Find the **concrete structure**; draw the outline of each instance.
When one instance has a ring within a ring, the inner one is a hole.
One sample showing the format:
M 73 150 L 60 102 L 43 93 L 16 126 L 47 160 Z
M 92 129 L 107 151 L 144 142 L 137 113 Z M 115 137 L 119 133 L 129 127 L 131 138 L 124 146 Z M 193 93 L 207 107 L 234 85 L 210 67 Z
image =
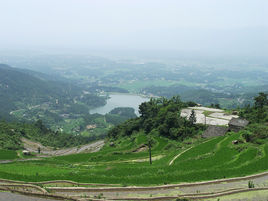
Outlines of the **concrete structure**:
M 232 118 L 228 124 L 229 125 L 229 129 L 232 131 L 237 132 L 242 129 L 248 125 L 249 121 L 245 120 L 246 119 L 236 118 Z
M 210 125 L 204 132 L 202 135 L 203 138 L 207 138 L 219 136 L 224 136 L 229 130 L 229 128 L 224 126 L 220 126 Z

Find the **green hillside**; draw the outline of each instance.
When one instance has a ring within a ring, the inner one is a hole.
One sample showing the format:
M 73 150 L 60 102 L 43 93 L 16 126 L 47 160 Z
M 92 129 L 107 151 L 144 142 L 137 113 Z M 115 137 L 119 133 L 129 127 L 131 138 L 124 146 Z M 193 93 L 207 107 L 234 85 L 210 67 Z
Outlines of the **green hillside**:
M 60 125 L 72 124 L 82 118 L 82 115 L 88 114 L 89 109 L 100 106 L 105 105 L 106 101 L 106 97 L 101 97 L 96 94 L 83 92 L 83 89 L 69 83 L 60 81 L 55 81 L 55 79 L 49 79 L 49 76 L 26 70 L 12 68 L 6 65 L 0 64 L 0 106 L 0 118 L 9 120 L 32 121 L 34 122 L 40 119 L 43 121 L 46 126 L 56 129 Z M 75 126 L 70 129 L 76 129 Z M 63 130 L 65 131 L 72 132 L 67 130 Z
M 112 147 L 108 142 L 101 152 L 70 155 L 57 157 L 38 161 L 18 162 L 10 164 L 2 164 L 0 167 L 0 177 L 2 178 L 29 181 L 39 181 L 64 179 L 82 182 L 97 183 L 106 183 L 128 185 L 147 185 L 166 184 L 190 181 L 199 181 L 224 178 L 247 175 L 268 170 L 268 144 L 257 146 L 248 143 L 242 150 L 242 146 L 232 144 L 232 141 L 241 139 L 241 133 L 230 133 L 224 137 L 219 137 L 208 140 L 196 139 L 181 143 L 158 136 L 153 137 L 154 144 L 152 148 L 152 154 L 153 162 L 150 166 L 148 159 L 148 149 L 140 152 L 135 152 L 138 148 L 147 143 L 146 135 L 139 133 L 129 138 L 118 139 Z M 170 166 L 170 162 L 178 155 L 178 156 Z
M 21 141 L 21 137 L 25 138 L 42 143 L 43 145 L 57 148 L 61 148 L 75 146 L 88 143 L 92 141 L 100 138 L 105 136 L 97 136 L 91 135 L 90 137 L 78 136 L 73 135 L 59 132 L 55 132 L 47 128 L 43 125 L 42 121 L 38 121 L 34 124 L 22 123 L 8 123 L 4 121 L 0 121 L 0 150 L 19 150 L 23 149 L 23 145 Z
M 268 115 L 267 94 L 260 94 L 255 100 L 255 105 L 248 108 L 241 109 L 240 114 L 246 116 L 251 119 L 251 123 L 244 129 L 237 132 L 228 132 L 225 136 L 221 136 L 208 139 L 201 138 L 201 134 L 204 128 L 203 126 L 193 124 L 194 118 L 191 122 L 174 115 L 181 108 L 193 103 L 183 103 L 178 98 L 153 100 L 140 105 L 141 117 L 129 120 L 124 123 L 117 126 L 109 132 L 109 138 L 106 139 L 106 144 L 99 152 L 91 153 L 84 153 L 41 159 L 37 161 L 18 162 L 0 165 L 0 177 L 8 179 L 31 181 L 60 180 L 60 179 L 91 183 L 102 183 L 128 185 L 146 185 L 169 184 L 174 183 L 200 181 L 243 176 L 263 172 L 268 170 L 268 132 L 267 119 Z M 149 163 L 149 147 L 151 147 L 152 160 L 152 164 Z M 178 131 L 173 129 L 178 127 Z

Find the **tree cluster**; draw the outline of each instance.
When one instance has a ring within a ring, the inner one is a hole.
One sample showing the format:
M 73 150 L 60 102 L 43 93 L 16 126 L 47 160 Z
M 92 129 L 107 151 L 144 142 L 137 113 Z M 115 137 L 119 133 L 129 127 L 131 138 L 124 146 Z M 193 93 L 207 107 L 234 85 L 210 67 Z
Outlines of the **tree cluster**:
M 76 146 L 83 144 L 85 144 L 97 139 L 97 137 L 95 136 L 88 137 L 80 136 L 58 132 L 55 132 L 45 127 L 42 121 L 38 120 L 35 124 L 18 123 L 14 122 L 12 123 L 8 123 L 4 121 L 0 121 L 0 149 L 11 149 L 13 150 L 22 149 L 23 147 L 21 140 L 22 137 L 35 141 L 39 142 L 46 146 L 51 146 L 57 148 Z
M 268 94 L 263 93 L 259 93 L 259 95 L 254 98 L 255 102 L 253 106 L 248 105 L 248 106 L 242 109 L 239 115 L 244 118 L 248 119 L 250 121 L 250 125 L 245 129 L 241 131 L 244 138 L 247 142 L 253 142 L 251 143 L 261 144 L 267 142 L 268 136 L 268 100 L 267 98 Z
M 239 116 L 240 116 L 247 119 L 252 123 L 263 123 L 268 122 L 268 100 L 267 98 L 268 94 L 262 93 L 262 91 L 259 95 L 254 98 L 255 102 L 253 106 L 247 105 L 245 108 L 240 111 Z
M 169 99 L 163 98 L 155 99 L 151 99 L 150 101 L 142 103 L 139 107 L 139 112 L 141 116 L 137 118 L 128 120 L 128 121 L 113 128 L 107 135 L 112 138 L 116 138 L 120 136 L 128 136 L 136 132 L 142 131 L 149 135 L 156 132 L 161 135 L 172 139 L 181 140 L 196 135 L 200 131 L 205 129 L 205 126 L 201 125 L 195 124 L 195 117 L 193 112 L 192 116 L 191 121 L 187 120 L 187 119 L 180 116 L 180 112 L 182 108 L 188 107 L 190 104 L 192 107 L 192 102 L 186 103 L 182 102 L 178 96 Z

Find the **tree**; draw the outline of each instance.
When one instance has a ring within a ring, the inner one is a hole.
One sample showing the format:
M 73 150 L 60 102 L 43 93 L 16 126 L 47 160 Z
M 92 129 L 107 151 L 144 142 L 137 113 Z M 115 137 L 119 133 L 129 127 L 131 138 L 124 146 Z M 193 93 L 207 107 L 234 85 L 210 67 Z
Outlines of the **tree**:
M 261 92 L 261 93 L 258 94 L 260 95 L 254 98 L 255 102 L 255 106 L 257 109 L 261 109 L 266 105 L 268 104 L 267 95 L 267 94 Z
M 265 114 L 264 110 L 264 106 L 267 105 L 268 101 L 267 98 L 267 94 L 261 92 L 261 93 L 258 94 L 260 95 L 254 98 L 255 102 L 255 107 L 257 110 L 257 120 L 259 121 L 263 119 L 265 119 L 266 114 Z
M 196 118 L 195 113 L 193 110 L 190 119 L 190 121 L 185 118 L 180 116 L 181 109 L 187 107 L 188 105 L 180 101 L 179 97 L 175 97 L 170 99 L 163 98 L 157 99 L 152 99 L 148 102 L 142 103 L 139 107 L 139 109 L 141 116 L 134 119 L 130 119 L 122 124 L 115 127 L 108 132 L 108 136 L 111 138 L 117 138 L 121 136 L 129 136 L 136 132 L 142 131 L 148 136 L 155 130 L 159 135 L 170 138 L 180 140 L 196 134 L 201 130 L 205 130 L 205 127 L 200 125 L 196 125 Z
M 38 120 L 35 122 L 35 126 L 39 128 L 41 131 L 45 133 L 49 131 L 48 130 L 44 124 L 43 124 L 42 120 L 38 119 L 40 120 Z
M 153 126 L 153 122 L 154 123 L 152 118 L 149 118 L 145 120 L 143 124 L 144 129 L 146 133 L 148 133 L 152 130 Z
M 218 102 L 216 105 L 215 103 L 215 108 L 220 109 L 221 109 L 220 104 Z
M 192 110 L 189 118 L 190 123 L 192 124 L 196 123 L 196 115 L 194 110 Z

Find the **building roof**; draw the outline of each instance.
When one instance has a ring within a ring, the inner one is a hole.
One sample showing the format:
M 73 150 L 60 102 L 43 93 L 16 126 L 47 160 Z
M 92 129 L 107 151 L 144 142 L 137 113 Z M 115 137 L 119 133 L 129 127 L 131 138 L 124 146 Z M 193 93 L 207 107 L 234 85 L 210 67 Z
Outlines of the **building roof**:
M 245 120 L 246 119 L 236 118 L 232 118 L 229 123 L 229 126 L 235 126 L 244 127 L 248 125 L 249 121 Z
M 203 138 L 208 138 L 217 136 L 221 136 L 225 135 L 226 131 L 227 133 L 229 128 L 227 127 L 222 126 L 218 126 L 210 125 L 204 132 L 202 135 Z

